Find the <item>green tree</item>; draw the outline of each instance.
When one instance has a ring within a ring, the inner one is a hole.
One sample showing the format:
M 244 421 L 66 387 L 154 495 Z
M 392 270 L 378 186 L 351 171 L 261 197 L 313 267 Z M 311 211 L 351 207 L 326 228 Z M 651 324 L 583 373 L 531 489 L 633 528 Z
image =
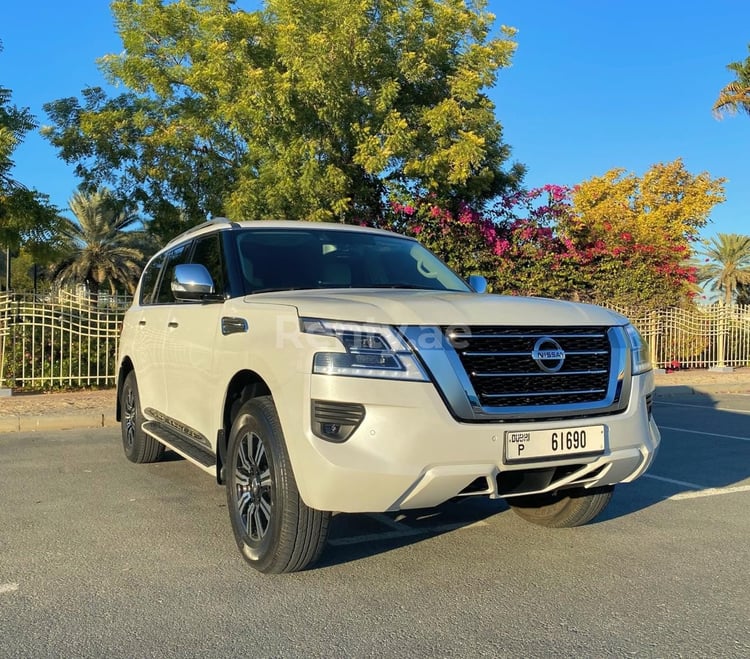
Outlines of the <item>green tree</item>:
M 750 115 L 750 55 L 743 60 L 731 63 L 725 67 L 735 75 L 735 79 L 721 89 L 713 107 L 714 114 L 720 119 L 725 113 L 735 114 L 739 111 Z M 750 43 L 747 48 L 750 50 Z
M 405 193 L 420 196 L 432 195 L 455 207 L 461 202 L 478 204 L 517 184 L 524 172 L 520 164 L 506 168 L 510 154 L 485 89 L 495 84 L 498 70 L 509 65 L 515 46 L 512 29 L 501 27 L 498 37 L 490 35 L 494 17 L 485 11 L 485 0 L 358 0 L 338 3 L 327 0 L 268 0 L 261 11 L 238 10 L 230 0 L 116 0 L 111 4 L 125 51 L 99 60 L 107 79 L 130 90 L 110 99 L 98 88 L 84 89 L 82 102 L 70 97 L 45 106 L 53 124 L 44 133 L 88 185 L 107 183 L 140 202 L 163 234 L 178 229 L 181 211 L 190 223 L 223 213 L 237 219 L 278 218 L 376 222 L 389 198 Z
M 452 213 L 430 199 L 393 203 L 389 228 L 415 236 L 464 276 L 474 273 L 486 276 L 493 292 L 517 295 L 535 295 L 643 309 L 687 305 L 697 292 L 697 266 L 688 260 L 699 229 L 705 226 L 712 207 L 723 199 L 723 179 L 714 179 L 706 173 L 692 175 L 680 161 L 654 165 L 641 177 L 616 169 L 571 188 L 551 184 L 529 190 L 516 190 L 499 198 L 496 203 L 479 211 L 465 206 Z
M 86 284 L 92 296 L 96 296 L 103 285 L 108 284 L 111 293 L 115 294 L 119 288 L 133 294 L 146 257 L 144 246 L 146 239 L 144 231 L 134 229 L 140 222 L 138 216 L 125 210 L 122 203 L 118 202 L 109 190 L 101 188 L 89 194 L 78 192 L 71 199 L 69 204 L 76 220 L 65 219 L 65 236 L 68 242 L 68 250 L 61 260 L 52 268 L 52 276 L 59 283 L 71 283 Z
M 682 161 L 678 159 L 670 163 L 655 164 L 641 177 L 616 169 L 581 183 L 572 193 L 573 213 L 567 216 L 560 228 L 561 233 L 569 238 L 582 258 L 581 265 L 587 271 L 587 299 L 596 302 L 611 302 L 625 306 L 679 306 L 695 296 L 696 270 L 690 259 L 699 230 L 706 226 L 713 207 L 724 200 L 723 178 L 713 178 L 706 172 L 695 175 L 687 171 Z
M 28 189 L 13 177 L 13 153 L 29 131 L 36 127 L 35 119 L 27 108 L 20 108 L 12 104 L 12 91 L 0 85 L 0 246 L 11 252 L 16 252 L 24 245 L 40 263 L 50 260 L 55 253 L 56 243 L 56 229 L 59 220 L 56 208 L 50 204 L 47 196 L 37 191 Z M 3 45 L 0 41 L 0 52 Z
M 22 247 L 18 252 L 13 255 L 10 289 L 14 291 L 25 292 L 35 291 L 37 292 L 50 290 L 51 284 L 49 273 L 49 267 L 39 261 L 36 256 L 27 249 Z M 6 269 L 6 252 L 0 252 L 0 272 L 5 273 Z
M 750 306 L 750 284 L 746 284 L 738 283 L 737 289 L 736 300 L 737 305 Z
M 699 269 L 699 279 L 707 284 L 710 290 L 723 294 L 723 300 L 726 305 L 732 304 L 739 286 L 750 285 L 750 237 L 734 233 L 728 234 L 719 233 L 708 242 L 702 252 L 705 262 Z

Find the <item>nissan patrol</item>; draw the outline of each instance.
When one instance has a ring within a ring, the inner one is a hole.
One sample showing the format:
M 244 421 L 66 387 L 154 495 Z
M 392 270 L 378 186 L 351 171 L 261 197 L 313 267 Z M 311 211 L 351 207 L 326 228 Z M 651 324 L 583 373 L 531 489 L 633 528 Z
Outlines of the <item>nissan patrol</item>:
M 654 381 L 648 351 L 636 329 L 622 315 L 594 306 L 536 298 L 507 297 L 486 294 L 481 276 L 464 281 L 414 239 L 371 228 L 307 222 L 237 222 L 211 220 L 175 238 L 149 261 L 124 321 L 120 345 L 117 410 L 125 456 L 136 464 L 157 461 L 166 447 L 212 475 L 226 488 L 230 521 L 240 552 L 251 565 L 265 573 L 291 572 L 311 565 L 324 549 L 331 512 L 380 512 L 436 506 L 454 497 L 481 496 L 504 499 L 521 518 L 546 526 L 567 527 L 587 523 L 605 508 L 616 484 L 634 480 L 649 467 L 661 438 L 650 411 Z

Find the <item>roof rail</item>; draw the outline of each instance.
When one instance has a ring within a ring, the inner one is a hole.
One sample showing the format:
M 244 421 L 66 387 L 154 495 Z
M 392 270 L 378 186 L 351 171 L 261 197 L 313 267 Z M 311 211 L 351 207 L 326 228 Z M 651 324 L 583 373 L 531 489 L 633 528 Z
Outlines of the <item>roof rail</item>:
M 170 245 L 200 230 L 211 226 L 220 225 L 228 225 L 234 228 L 239 228 L 238 224 L 224 217 L 216 217 L 193 226 L 184 231 L 168 241 L 167 245 Z

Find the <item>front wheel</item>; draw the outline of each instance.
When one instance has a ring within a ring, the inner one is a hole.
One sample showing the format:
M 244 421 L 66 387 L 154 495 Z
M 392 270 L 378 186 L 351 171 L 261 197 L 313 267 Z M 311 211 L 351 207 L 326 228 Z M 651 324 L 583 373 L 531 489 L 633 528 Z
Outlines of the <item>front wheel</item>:
M 553 494 L 535 495 L 507 498 L 507 502 L 515 513 L 525 520 L 538 525 L 557 528 L 573 527 L 583 525 L 592 520 L 606 508 L 613 494 L 614 486 L 605 486 L 588 490 L 582 489 L 568 490 Z
M 312 509 L 303 502 L 298 491 L 275 406 L 270 395 L 250 400 L 242 405 L 233 423 L 228 444 L 226 490 L 231 523 L 238 547 L 244 558 L 257 570 L 264 573 L 281 573 L 302 570 L 318 559 L 326 542 L 331 513 Z

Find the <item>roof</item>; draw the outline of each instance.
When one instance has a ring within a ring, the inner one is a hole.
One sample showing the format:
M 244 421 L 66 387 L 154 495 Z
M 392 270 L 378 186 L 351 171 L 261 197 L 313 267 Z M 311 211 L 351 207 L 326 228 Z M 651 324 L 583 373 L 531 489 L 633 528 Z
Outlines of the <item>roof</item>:
M 221 230 L 248 229 L 297 229 L 339 231 L 352 231 L 382 235 L 397 235 L 403 238 L 411 238 L 385 230 L 370 227 L 340 223 L 318 222 L 286 220 L 272 220 L 242 221 L 236 222 L 224 217 L 218 217 L 194 226 L 179 234 L 168 242 L 166 248 L 187 238 L 208 233 L 217 227 Z

